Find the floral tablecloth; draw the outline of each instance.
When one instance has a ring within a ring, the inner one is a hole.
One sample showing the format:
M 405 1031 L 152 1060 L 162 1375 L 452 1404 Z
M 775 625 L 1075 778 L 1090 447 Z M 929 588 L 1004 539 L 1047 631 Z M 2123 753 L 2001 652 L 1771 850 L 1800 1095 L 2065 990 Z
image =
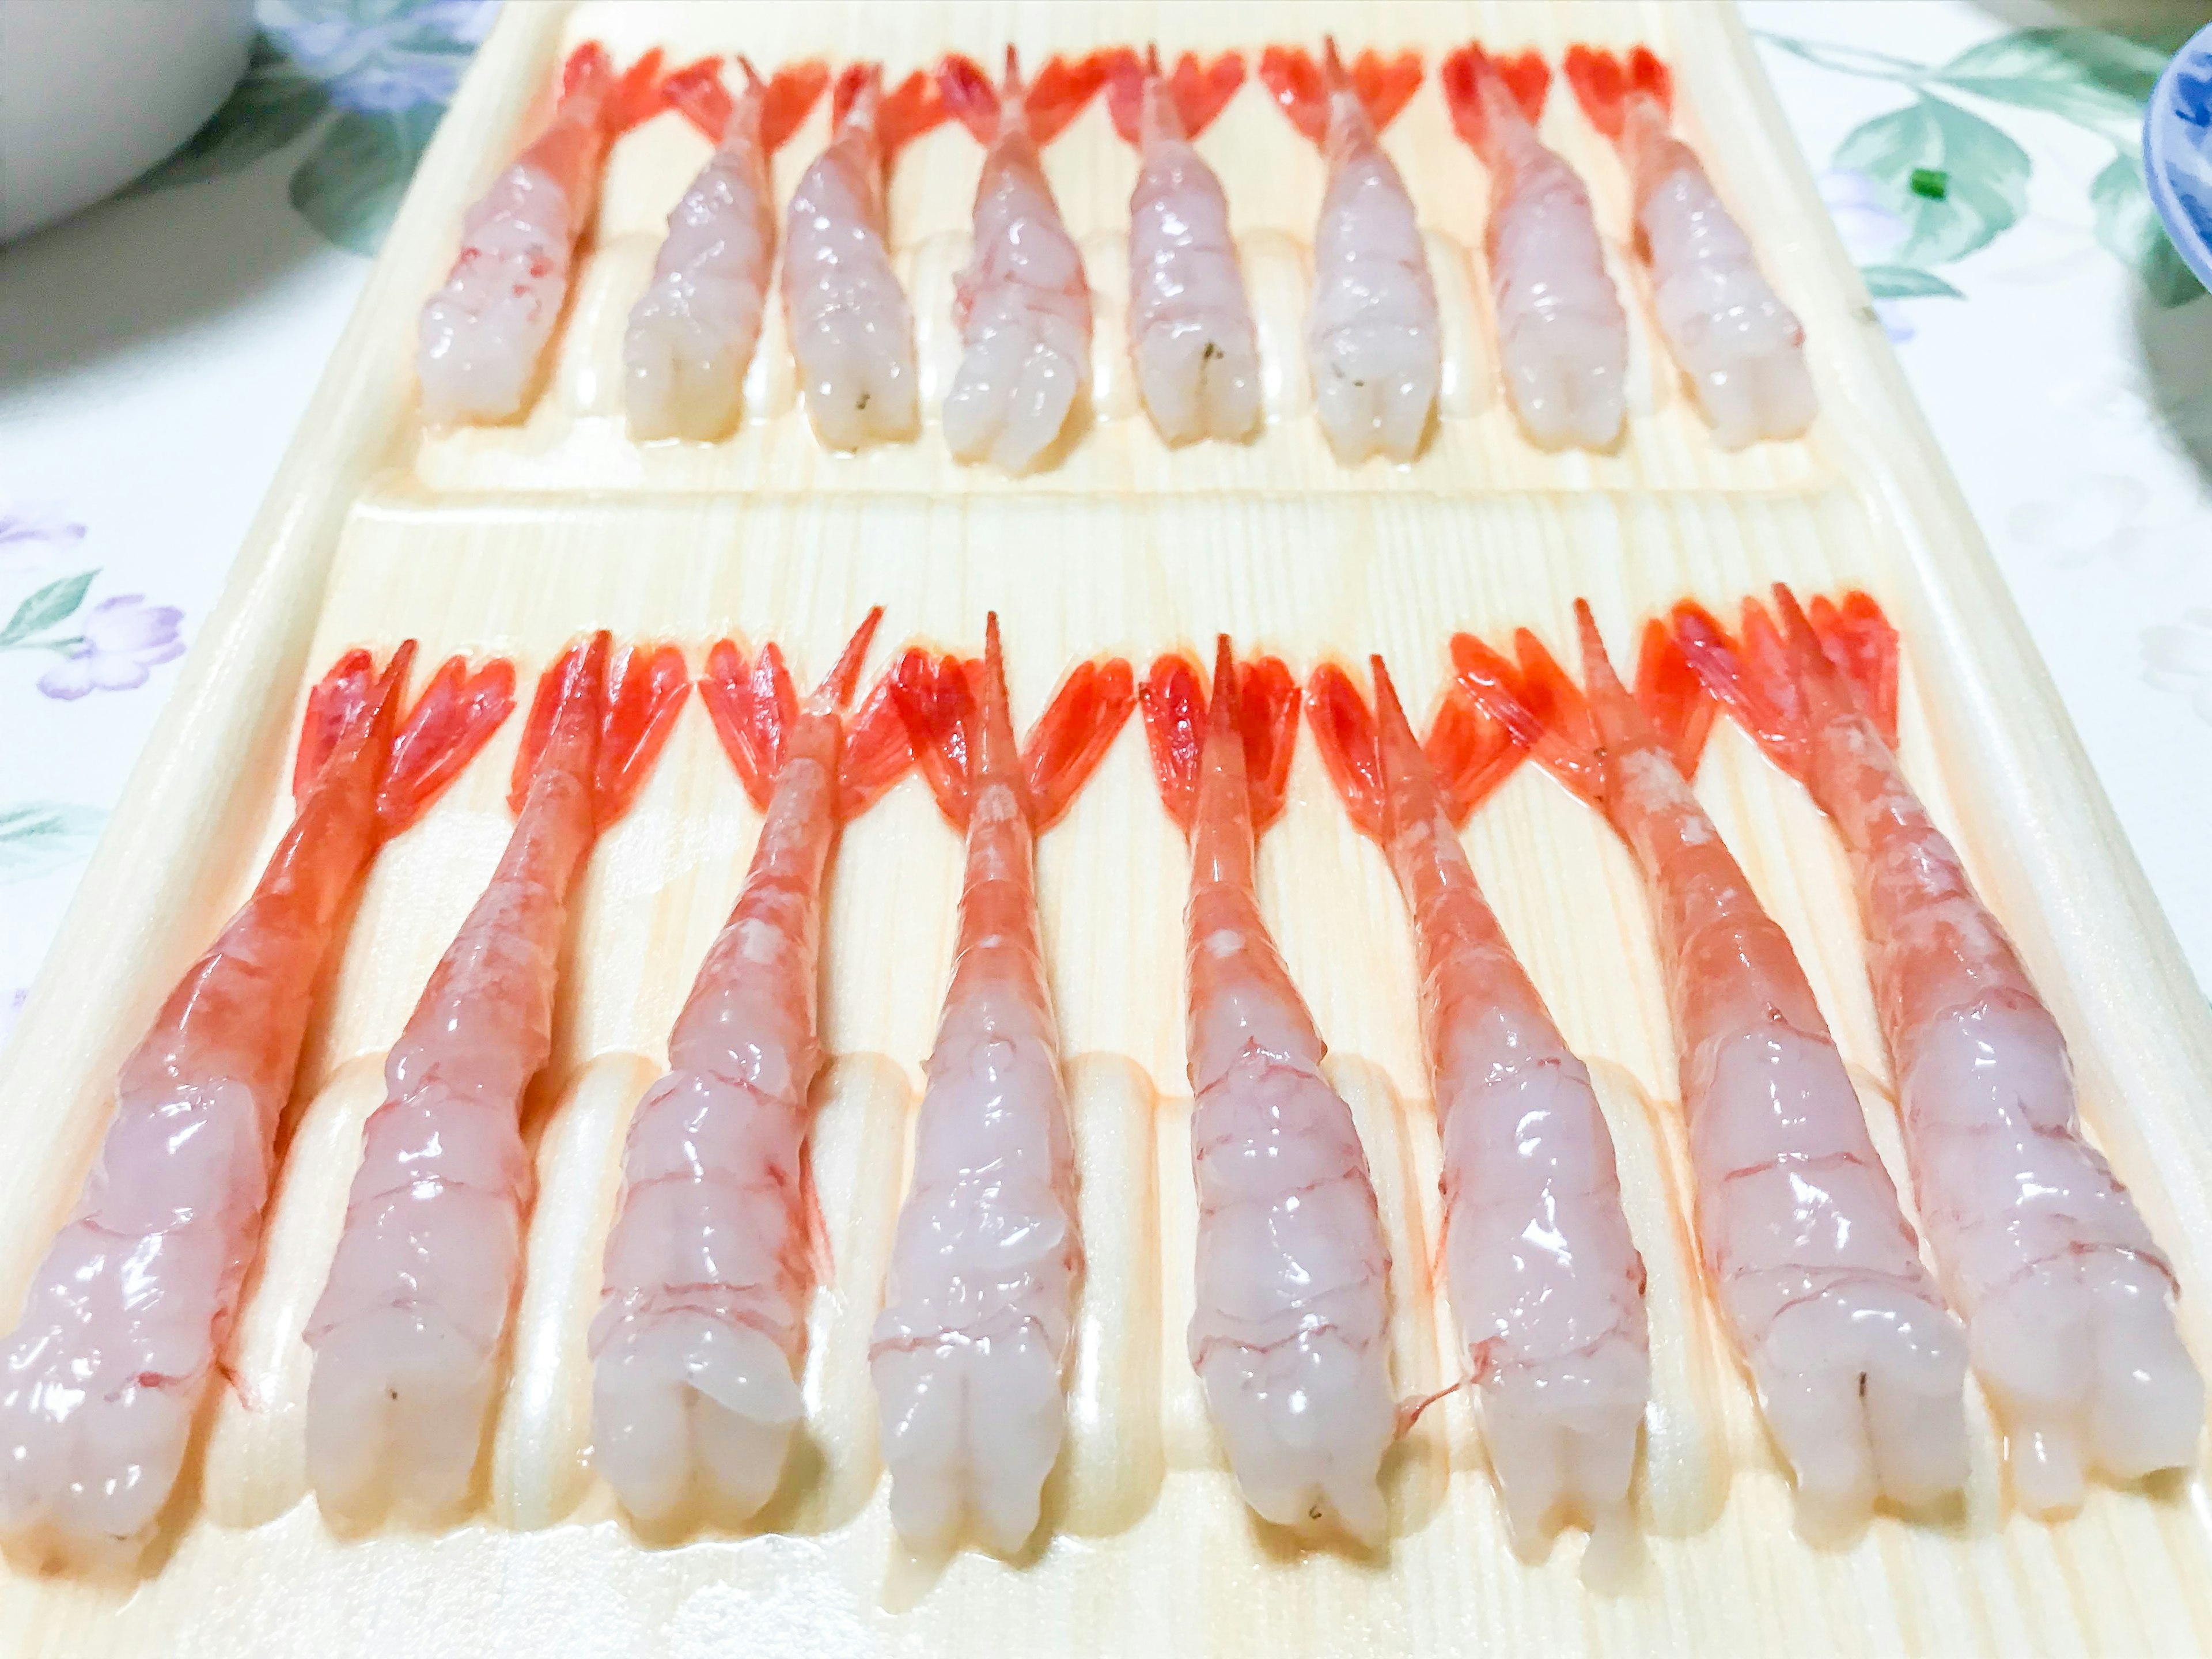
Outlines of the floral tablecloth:
M 2142 105 L 2167 52 L 2201 16 L 2145 3 L 2100 30 L 2026 0 L 1741 0 L 1767 68 L 1940 441 L 1971 501 L 2129 835 L 2202 981 L 2212 985 L 2212 869 L 2201 851 L 2212 804 L 2212 307 L 2165 243 L 2148 208 L 2136 161 Z M 262 0 L 263 29 L 246 82 L 188 147 L 125 197 L 0 253 L 0 1030 L 5 1030 L 63 921 L 69 898 L 362 285 L 372 252 L 497 0 Z

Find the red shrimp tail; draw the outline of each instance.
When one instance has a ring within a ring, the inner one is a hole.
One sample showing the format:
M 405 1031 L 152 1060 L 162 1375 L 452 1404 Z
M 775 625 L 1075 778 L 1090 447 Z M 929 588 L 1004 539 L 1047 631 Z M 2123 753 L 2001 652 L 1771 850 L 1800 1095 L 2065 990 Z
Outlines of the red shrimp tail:
M 1139 702 L 1158 787 L 1169 815 L 1188 836 L 1194 829 L 1200 770 L 1206 726 L 1204 699 L 1200 690 L 1198 669 L 1188 656 L 1177 653 L 1163 654 L 1153 662 L 1139 692 Z
M 1685 778 L 1693 777 L 1717 709 L 1670 628 L 1662 621 L 1655 617 L 1646 623 L 1640 644 L 1634 692 L 1636 701 L 1669 750 Z
M 1231 50 L 1218 54 L 1209 63 L 1202 63 L 1193 52 L 1184 52 L 1166 80 L 1167 92 L 1187 137 L 1195 138 L 1217 118 L 1241 88 L 1246 77 L 1246 66 L 1242 53 Z M 1159 73 L 1156 49 L 1152 65 L 1153 74 Z
M 310 690 L 296 748 L 291 787 L 295 805 L 302 804 L 343 743 L 366 734 L 403 684 L 416 649 L 415 641 L 404 641 L 379 675 L 371 652 L 358 648 L 346 653 Z
M 1471 634 L 1456 634 L 1450 647 L 1458 686 L 1481 713 L 1504 727 L 1513 740 L 1569 789 L 1595 807 L 1603 808 L 1603 778 L 1595 726 L 1587 699 L 1535 635 L 1523 629 L 1515 635 L 1516 662 L 1510 661 Z
M 865 64 L 850 66 L 839 79 L 832 100 L 833 130 L 841 128 L 864 88 L 872 87 L 878 95 L 874 125 L 881 153 L 887 162 L 905 146 L 944 122 L 948 112 L 936 76 L 925 70 L 915 70 L 888 93 L 883 89 L 881 65 Z
M 810 700 L 812 707 L 822 713 L 834 712 L 848 706 L 859 683 L 860 673 L 867 650 L 884 614 L 884 607 L 877 605 L 864 617 Z
M 1330 662 L 1316 669 L 1309 679 L 1305 698 L 1306 720 L 1325 770 L 1358 833 L 1380 842 L 1386 834 L 1386 793 L 1375 719 L 1359 690 L 1343 668 Z
M 509 809 L 520 811 L 534 780 L 541 770 L 561 769 L 590 780 L 596 764 L 599 714 L 612 636 L 604 629 L 572 643 L 538 679 L 510 781 Z
M 611 138 L 643 124 L 670 106 L 660 70 L 665 54 L 657 47 L 647 51 L 620 77 L 608 93 L 601 111 L 600 126 Z
M 1176 684 L 1168 687 L 1175 698 L 1189 697 L 1187 713 L 1170 701 L 1164 708 L 1174 717 L 1167 731 L 1171 740 L 1180 740 L 1182 723 L 1188 721 L 1197 753 L 1190 763 L 1189 811 L 1194 822 L 1198 795 L 1197 779 L 1206 742 L 1236 736 L 1243 751 L 1248 803 L 1255 838 L 1280 817 L 1285 802 L 1288 775 L 1294 752 L 1300 699 L 1297 684 L 1285 663 L 1271 655 L 1239 665 L 1227 635 L 1218 635 L 1214 678 L 1202 714 L 1198 705 L 1194 670 L 1187 693 Z M 1166 798 L 1170 783 L 1158 741 L 1154 742 L 1155 765 Z M 1178 659 L 1164 659 L 1154 665 L 1153 677 L 1160 677 L 1163 665 Z M 1179 747 L 1169 750 L 1178 769 L 1182 764 Z M 1170 810 L 1182 820 L 1177 800 L 1170 799 Z
M 690 689 L 690 680 L 681 648 L 669 642 L 629 647 L 607 682 L 593 782 L 595 818 L 602 830 L 629 809 L 664 749 Z
M 1047 62 L 1023 94 L 1023 108 L 1032 137 L 1040 147 L 1048 143 L 1070 125 L 1106 83 L 1115 54 L 1102 49 L 1073 59 L 1056 55 Z M 1008 94 L 1018 87 L 1013 48 L 1008 47 Z
M 1808 780 L 1810 761 L 1810 724 L 1804 692 L 1798 682 L 1789 652 L 1771 616 L 1754 600 L 1744 602 L 1741 634 L 1734 639 L 1711 612 L 1688 600 L 1677 605 L 1673 611 L 1674 633 L 1684 660 L 1717 704 L 1727 712 L 1778 768 L 1801 783 Z
M 1389 127 L 1419 88 L 1425 73 L 1419 53 L 1408 48 L 1388 58 L 1372 48 L 1363 49 L 1349 67 L 1348 82 L 1378 133 Z M 1337 63 L 1334 38 L 1324 43 L 1328 62 L 1340 74 L 1346 73 Z
M 957 828 L 964 830 L 969 820 L 979 756 L 978 713 L 967 675 L 958 658 L 949 653 L 938 658 L 915 647 L 905 653 L 887 678 L 890 698 L 906 729 L 915 760 L 945 817 Z
M 1328 89 L 1310 52 L 1302 47 L 1271 46 L 1262 52 L 1258 72 L 1261 81 L 1297 131 L 1316 146 L 1326 142 L 1328 123 Z
M 677 110 L 712 143 L 720 144 L 736 104 L 720 75 L 720 58 L 709 56 L 671 73 L 660 82 L 659 94 L 664 105 Z
M 1437 783 L 1448 817 L 1455 828 L 1463 825 L 1477 806 L 1488 799 L 1517 769 L 1527 750 L 1508 726 L 1491 717 L 1455 684 L 1449 685 L 1421 750 Z M 1378 659 L 1374 665 L 1382 684 L 1388 684 L 1387 672 Z
M 894 691 L 892 678 L 888 672 L 863 702 L 858 712 L 848 723 L 838 775 L 838 806 L 840 819 L 849 820 L 864 811 L 903 775 L 913 762 L 913 745 Z
M 873 92 L 877 99 L 879 137 L 884 94 L 882 66 L 878 63 L 855 60 L 837 74 L 831 88 L 831 121 L 833 133 L 843 130 L 852 112 L 865 93 Z
M 1137 702 L 1133 672 L 1127 661 L 1115 658 L 1079 663 L 1069 672 L 1031 731 L 1022 750 L 1022 764 L 1034 829 L 1041 832 L 1062 817 L 1113 744 Z
M 778 647 L 771 643 L 750 662 L 734 641 L 724 638 L 712 647 L 697 687 L 720 742 L 736 770 L 749 799 L 757 811 L 766 811 L 781 763 L 783 735 L 800 713 L 798 696 Z
M 612 90 L 616 79 L 611 58 L 603 43 L 592 40 L 574 47 L 562 65 L 559 98 L 564 100 L 579 97 L 605 97 Z
M 829 84 L 830 74 L 827 64 L 820 60 L 808 60 L 779 68 L 769 80 L 763 93 L 761 119 L 762 144 L 766 154 L 773 155 L 788 141 L 808 116 Z
M 1562 67 L 1585 117 L 1595 129 L 1607 138 L 1619 139 L 1623 130 L 1627 99 L 1639 93 L 1653 99 L 1663 111 L 1672 111 L 1672 78 L 1669 70 L 1645 47 L 1638 46 L 1624 62 L 1614 52 L 1577 45 L 1569 47 Z
M 1482 88 L 1491 80 L 1503 85 L 1531 126 L 1540 119 L 1550 82 L 1550 71 L 1540 55 L 1532 50 L 1504 60 L 1489 56 L 1479 43 L 1472 42 L 1448 55 L 1439 64 L 1438 79 L 1455 132 L 1480 155 L 1488 155 L 1494 137 Z
M 1863 590 L 1852 590 L 1838 603 L 1817 596 L 1809 605 L 1808 625 L 1826 656 L 1850 684 L 1861 710 L 1873 721 L 1886 744 L 1894 750 L 1898 742 L 1899 684 L 1899 636 L 1875 599 Z M 1786 617 L 1796 606 L 1786 588 L 1778 585 L 1775 596 Z
M 1133 47 L 1118 47 L 1109 53 L 1105 94 L 1109 118 L 1118 136 L 1125 142 L 1133 145 L 1140 143 L 1144 101 L 1148 79 L 1160 73 L 1157 46 L 1152 46 L 1141 58 Z
M 964 54 L 949 53 L 942 59 L 936 76 L 942 105 L 946 113 L 961 123 L 980 143 L 988 145 L 997 135 L 1000 111 L 1000 90 L 980 64 Z
M 378 814 L 381 834 L 389 838 L 410 827 L 437 796 L 464 770 L 504 721 L 514 706 L 515 675 L 511 661 L 495 658 L 471 674 L 465 659 L 456 654 L 443 663 L 421 693 L 396 737 L 379 789 Z

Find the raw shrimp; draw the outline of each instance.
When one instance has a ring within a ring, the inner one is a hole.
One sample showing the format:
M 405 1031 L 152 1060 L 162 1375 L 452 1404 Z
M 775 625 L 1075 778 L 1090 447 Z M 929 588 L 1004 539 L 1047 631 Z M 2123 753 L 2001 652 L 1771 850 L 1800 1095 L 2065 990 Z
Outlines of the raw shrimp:
M 593 217 L 604 152 L 612 137 L 657 113 L 662 106 L 656 83 L 661 54 L 651 51 L 617 79 L 604 47 L 592 42 L 576 49 L 565 65 L 561 96 L 548 126 L 470 210 L 464 222 L 460 251 L 447 282 L 423 307 L 416 360 L 426 421 L 434 424 L 510 419 L 520 413 L 537 380 L 541 358 L 567 300 L 575 247 Z
M 1283 664 L 1271 658 L 1239 669 L 1224 635 L 1218 643 L 1210 706 L 1200 693 L 1196 667 L 1180 654 L 1158 659 L 1143 687 L 1143 708 L 1159 787 L 1170 814 L 1191 839 L 1193 869 L 1188 911 L 1187 1066 L 1194 1098 L 1191 1132 L 1199 1213 L 1190 1357 L 1245 1502 L 1267 1522 L 1299 1528 L 1328 1516 L 1359 1542 L 1378 1543 L 1387 1523 L 1378 1473 L 1396 1428 L 1387 1342 L 1389 1257 L 1366 1159 L 1350 1110 L 1319 1071 L 1326 1048 L 1260 914 L 1255 879 L 1256 839 L 1279 813 L 1296 733 L 1298 690 Z
M 880 609 L 871 613 L 816 695 L 802 706 L 774 644 L 750 664 L 728 640 L 714 646 L 699 689 L 750 798 L 765 815 L 748 876 L 731 916 L 708 952 L 669 1041 L 670 1068 L 641 1098 L 629 1123 L 617 1216 L 606 1244 L 604 1295 L 589 1340 L 594 1364 L 592 1459 L 631 1514 L 648 1521 L 671 1516 L 698 1489 L 724 1520 L 749 1517 L 775 1489 L 802 1406 L 794 1375 L 805 1335 L 805 1305 L 816 1278 L 803 1154 L 810 1085 L 821 1060 L 815 1017 L 823 886 L 841 823 L 864 809 L 905 769 L 908 740 L 885 681 L 863 706 L 848 741 L 839 712 L 850 698 Z
M 209 1379 L 226 1342 L 244 1277 L 258 1249 L 280 1118 L 289 1095 L 321 966 L 339 933 L 358 878 L 380 844 L 408 826 L 482 745 L 512 708 L 512 667 L 496 660 L 470 677 L 456 658 L 434 675 L 403 726 L 401 695 L 416 647 L 407 641 L 378 675 L 368 651 L 349 653 L 310 693 L 292 781 L 297 811 L 248 900 L 173 992 L 119 1075 L 113 1116 L 76 1209 L 36 1272 L 0 1371 L 0 1527 L 19 1547 L 61 1556 L 130 1554 L 149 1535 L 173 1490 Z
M 1625 65 L 1613 54 L 1577 45 L 1567 53 L 1564 70 L 1591 125 L 1614 142 L 1628 171 L 1638 242 L 1651 269 L 1654 307 L 1662 331 L 1724 449 L 1735 449 L 1759 439 L 1788 439 L 1803 434 L 1816 413 L 1816 398 L 1802 352 L 1802 326 L 1760 274 L 1747 237 L 1721 202 L 1697 156 L 1670 134 L 1671 75 L 1646 48 L 1636 48 Z
M 1319 69 L 1304 49 L 1269 47 L 1261 60 L 1261 77 L 1300 132 L 1323 149 L 1328 181 L 1315 239 L 1315 285 L 1306 338 L 1320 420 L 1338 459 L 1352 465 L 1378 453 L 1400 462 L 1414 457 L 1428 428 L 1442 380 L 1441 329 L 1437 297 L 1413 204 L 1377 136 L 1416 91 L 1422 74 L 1419 56 L 1408 52 L 1389 62 L 1366 50 L 1346 71 L 1331 40 Z
M 885 94 L 879 64 L 858 64 L 841 73 L 833 95 L 833 139 L 801 178 L 788 209 L 782 281 L 784 299 L 806 413 L 819 441 L 838 450 L 912 437 L 918 425 L 915 331 L 911 311 L 890 259 L 888 244 L 887 173 L 900 148 L 938 125 L 945 114 L 933 76 L 918 70 Z
M 2105 1159 L 2081 1139 L 2064 1040 L 2001 927 L 1976 895 L 1958 856 L 1907 784 L 1895 760 L 1897 637 L 1870 598 L 1854 592 L 1838 608 L 1817 599 L 1809 623 L 1786 587 L 1774 589 L 1781 629 L 1756 602 L 1746 601 L 1739 644 L 1696 606 L 1677 607 L 1676 631 L 1693 667 L 1778 765 L 1805 785 L 1842 835 L 1856 875 L 1879 1014 L 1890 1051 L 1905 1139 L 1923 1219 L 1952 1304 L 1965 1320 L 1971 1357 L 2006 1436 L 2015 1493 L 2032 1511 L 2062 1511 L 2081 1502 L 2087 1465 L 2124 1480 L 2193 1462 L 2203 1413 L 2203 1382 L 2175 1329 L 2173 1270 Z
M 307 1403 L 307 1472 L 325 1509 L 363 1520 L 387 1505 L 421 1521 L 448 1515 L 468 1495 L 520 1271 L 523 1217 L 532 1176 L 518 1121 L 525 1089 L 550 1054 L 553 997 L 568 891 L 598 834 L 623 810 L 664 742 L 688 688 L 680 653 L 672 646 L 629 652 L 626 672 L 610 678 L 611 637 L 603 632 L 571 647 L 540 681 L 516 764 L 510 800 L 519 821 L 497 869 L 438 966 L 386 1062 L 386 1098 L 364 1125 L 362 1156 L 327 1279 L 305 1332 L 314 1353 Z
M 1588 190 L 1571 167 L 1535 135 L 1549 84 L 1549 70 L 1534 51 L 1500 61 L 1472 43 L 1448 56 L 1438 73 L 1455 128 L 1481 159 L 1492 182 L 1486 242 L 1501 357 L 1507 387 L 1525 433 L 1541 448 L 1608 449 L 1621 434 L 1628 351 L 1626 318 L 1607 270 Z
M 994 91 L 978 64 L 957 54 L 945 58 L 939 77 L 945 106 L 987 148 L 974 208 L 972 258 L 956 283 L 955 311 L 964 352 L 943 411 L 945 434 L 953 454 L 964 463 L 988 459 L 1008 473 L 1025 471 L 1050 448 L 1066 426 L 1076 400 L 1089 386 L 1093 306 L 1079 252 L 1061 216 L 1042 167 L 1039 149 L 1080 112 L 1103 78 L 1106 59 L 1095 55 L 1073 64 L 1054 57 L 1025 91 L 1012 46 L 1008 47 L 1004 88 Z
M 630 432 L 637 439 L 679 438 L 711 441 L 726 435 L 738 418 L 742 381 L 757 342 L 776 244 L 769 159 L 804 119 L 827 83 L 827 67 L 813 61 L 781 69 L 764 84 L 747 58 L 737 58 L 747 87 L 734 101 L 720 78 L 719 60 L 710 58 L 672 74 L 662 83 L 662 95 L 717 147 L 673 210 L 648 286 L 630 313 L 623 348 Z
M 1516 1544 L 1533 1551 L 1557 1513 L 1579 1516 L 1590 1527 L 1594 1555 L 1626 1537 L 1629 1486 L 1650 1379 L 1644 1264 L 1628 1233 L 1611 1137 L 1584 1066 L 1569 1049 L 1483 896 L 1457 836 L 1457 824 L 1515 767 L 1522 752 L 1507 731 L 1480 718 L 1458 694 L 1448 698 L 1425 746 L 1417 742 L 1381 658 L 1371 659 L 1377 709 L 1372 715 L 1343 670 L 1324 666 L 1310 681 L 1307 713 L 1319 750 L 1357 827 L 1386 851 L 1413 923 L 1433 1097 L 1442 1139 L 1445 1269 L 1474 1377 L 1482 1391 L 1485 1432 Z
M 1587 605 L 1577 602 L 1587 696 L 1525 629 L 1517 636 L 1518 672 L 1467 634 L 1452 641 L 1462 685 L 1569 787 L 1603 811 L 1638 859 L 1651 893 L 1676 1034 L 1702 1260 L 1755 1385 L 1770 1429 L 1795 1474 L 1801 1526 L 1815 1534 L 1841 1534 L 1858 1525 L 1878 1497 L 1913 1506 L 1956 1489 L 1966 1474 L 1963 1334 L 1942 1305 L 1873 1142 L 1850 1081 L 1786 935 L 1765 913 L 1685 781 L 1711 714 L 1663 624 L 1647 629 L 1638 699 L 1617 680 Z M 1639 702 L 1656 708 L 1667 738 L 1656 732 Z
M 1130 50 L 1116 54 L 1108 83 L 1109 106 L 1118 133 L 1139 150 L 1139 173 L 1131 202 L 1129 338 L 1139 386 L 1156 428 L 1170 445 L 1207 437 L 1232 441 L 1249 435 L 1261 416 L 1261 377 L 1256 331 L 1229 226 L 1227 202 L 1220 181 L 1191 143 L 1234 94 L 1245 76 L 1242 57 L 1226 52 L 1206 67 L 1187 52 L 1166 76 L 1153 47 L 1142 61 Z
M 947 818 L 965 830 L 966 864 L 954 963 L 915 1128 L 912 1183 L 896 1224 L 885 1300 L 869 1347 L 895 1527 L 914 1548 L 949 1550 L 969 1516 L 990 1549 L 1012 1554 L 1037 1527 L 1042 1486 L 1057 1457 L 1064 1425 L 1062 1389 L 1082 1261 L 1076 1210 L 1076 1173 L 1036 905 L 1033 839 L 1066 810 L 1124 722 L 1133 702 L 1129 667 L 1119 659 L 1078 665 L 1018 751 L 1008 709 L 996 616 L 991 617 L 982 664 L 907 653 L 893 685 L 921 768 Z

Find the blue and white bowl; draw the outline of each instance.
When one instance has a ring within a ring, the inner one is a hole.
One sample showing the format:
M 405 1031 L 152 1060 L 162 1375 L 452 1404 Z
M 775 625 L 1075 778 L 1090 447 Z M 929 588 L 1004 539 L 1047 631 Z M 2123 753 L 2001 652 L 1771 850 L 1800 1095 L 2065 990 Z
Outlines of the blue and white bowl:
M 2152 201 L 2178 251 L 2199 280 L 2212 288 L 2212 25 L 2193 36 L 2170 61 L 2156 85 L 2146 110 L 2143 150 L 2147 184 Z

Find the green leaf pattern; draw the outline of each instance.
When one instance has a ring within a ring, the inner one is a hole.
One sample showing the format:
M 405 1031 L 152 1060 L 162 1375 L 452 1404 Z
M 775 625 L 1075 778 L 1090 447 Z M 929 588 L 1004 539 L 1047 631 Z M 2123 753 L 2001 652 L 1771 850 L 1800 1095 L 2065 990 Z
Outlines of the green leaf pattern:
M 1896 257 L 1900 264 L 1926 267 L 1953 261 L 1979 249 L 2016 222 L 2025 209 L 2031 165 L 2027 153 L 2002 130 L 1947 101 L 1923 94 L 1912 104 L 1863 124 L 1845 137 L 1834 155 L 1837 168 L 1862 173 L 1873 181 L 1885 205 L 1905 223 L 1908 234 Z M 1922 194 L 1911 186 L 1916 171 L 1944 173 L 1947 185 L 1941 198 Z
M 97 808 L 52 801 L 31 801 L 0 809 L 0 884 L 26 881 L 88 856 L 106 815 Z

